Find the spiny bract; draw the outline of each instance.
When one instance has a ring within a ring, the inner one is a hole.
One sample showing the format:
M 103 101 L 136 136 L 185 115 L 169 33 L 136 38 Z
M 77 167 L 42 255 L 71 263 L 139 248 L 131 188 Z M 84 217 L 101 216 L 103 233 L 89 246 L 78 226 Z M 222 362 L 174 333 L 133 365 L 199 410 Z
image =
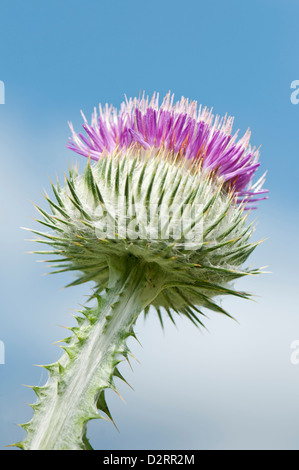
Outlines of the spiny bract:
M 211 174 L 183 159 L 178 159 L 163 151 L 135 149 L 128 151 L 115 151 L 101 156 L 96 164 L 87 164 L 82 176 L 75 169 L 71 170 L 63 188 L 54 188 L 55 202 L 48 199 L 52 209 L 52 215 L 40 210 L 44 217 L 42 222 L 55 230 L 57 235 L 46 234 L 46 242 L 55 248 L 57 254 L 63 256 L 63 260 L 57 259 L 59 269 L 53 272 L 71 270 L 80 271 L 81 275 L 71 285 L 93 280 L 96 284 L 96 294 L 100 294 L 107 286 L 109 281 L 109 257 L 117 256 L 124 261 L 130 257 L 144 262 L 152 273 L 152 282 L 156 283 L 155 278 L 164 279 L 163 288 L 152 303 L 156 308 L 161 319 L 162 306 L 172 319 L 172 312 L 185 313 L 192 321 L 200 322 L 194 311 L 201 313 L 199 306 L 226 313 L 211 299 L 217 295 L 230 294 L 247 297 L 244 293 L 233 291 L 229 286 L 229 281 L 259 270 L 244 270 L 240 267 L 258 243 L 247 242 L 254 228 L 246 225 L 247 216 L 231 191 L 227 191 Z

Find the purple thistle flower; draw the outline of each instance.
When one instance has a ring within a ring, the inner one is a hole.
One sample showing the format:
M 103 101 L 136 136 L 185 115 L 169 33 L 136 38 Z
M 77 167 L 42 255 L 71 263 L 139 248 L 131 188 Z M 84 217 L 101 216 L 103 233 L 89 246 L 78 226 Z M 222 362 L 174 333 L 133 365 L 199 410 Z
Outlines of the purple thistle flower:
M 236 195 L 238 203 L 243 203 L 247 209 L 254 208 L 251 204 L 260 200 L 267 199 L 264 195 L 268 190 L 262 189 L 266 173 L 257 181 L 253 185 L 253 178 L 259 166 L 259 150 L 249 145 L 250 131 L 246 131 L 243 137 L 238 140 L 238 131 L 232 136 L 233 118 L 226 115 L 223 119 L 218 116 L 214 117 L 211 110 L 201 106 L 197 110 L 197 102 L 183 98 L 174 104 L 173 99 L 169 92 L 159 107 L 159 94 L 154 94 L 150 102 L 148 97 L 126 99 L 121 105 L 119 112 L 111 106 L 105 105 L 104 109 L 99 104 L 99 116 L 95 107 L 90 125 L 81 111 L 84 121 L 83 128 L 87 135 L 75 132 L 71 123 L 69 123 L 72 135 L 67 147 L 79 154 L 97 161 L 104 151 L 112 152 L 116 147 L 126 150 L 133 146 L 144 148 L 161 148 L 197 163 L 207 172 L 216 174 L 219 179 L 224 182 L 226 187 Z

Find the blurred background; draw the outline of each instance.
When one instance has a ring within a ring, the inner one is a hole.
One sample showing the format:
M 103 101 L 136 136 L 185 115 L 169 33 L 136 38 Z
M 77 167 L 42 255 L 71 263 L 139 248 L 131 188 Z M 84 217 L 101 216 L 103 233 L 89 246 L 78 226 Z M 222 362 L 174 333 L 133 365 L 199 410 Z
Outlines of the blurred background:
M 121 371 L 133 388 L 118 384 L 126 405 L 112 392 L 108 396 L 108 403 L 120 432 L 111 423 L 96 421 L 88 424 L 88 435 L 94 449 L 299 449 L 299 364 L 291 362 L 292 342 L 299 339 L 298 278 L 298 234 L 299 106 L 291 102 L 291 82 L 299 78 L 299 6 L 296 0 L 253 0 L 249 1 L 153 0 L 149 2 L 137 0 L 54 0 L 50 2 L 37 0 L 2 0 L 0 10 L 0 80 L 5 84 L 5 104 L 0 104 L 0 202 L 1 206 L 0 281 L 1 296 L 0 317 L 0 340 L 5 344 L 5 364 L 0 364 L 0 448 L 22 439 L 25 431 L 16 424 L 28 421 L 33 413 L 27 404 L 35 401 L 35 393 L 21 384 L 43 384 L 46 379 L 45 371 L 32 365 L 52 362 L 60 357 L 60 348 L 51 344 L 67 335 L 58 325 L 73 326 L 71 313 L 86 301 L 90 286 L 62 289 L 72 278 L 71 274 L 44 277 L 47 269 L 38 256 L 25 253 L 36 248 L 22 227 L 37 227 L 33 219 L 37 214 L 31 201 L 47 208 L 42 192 L 50 188 L 49 179 L 62 178 L 70 163 L 77 161 L 82 170 L 86 161 L 65 148 L 70 133 L 67 122 L 72 121 L 77 131 L 82 124 L 80 109 L 89 118 L 95 105 L 108 102 L 118 107 L 125 95 L 134 97 L 144 90 L 150 97 L 157 90 L 162 98 L 170 89 L 178 100 L 183 95 L 213 109 L 214 114 L 235 116 L 234 129 L 243 134 L 249 126 L 252 132 L 251 144 L 261 147 L 261 173 L 268 169 L 266 186 L 271 191 L 269 200 L 261 202 L 253 216 L 259 218 L 254 240 L 266 239 L 251 256 L 249 263 L 257 267 L 266 265 L 271 273 L 236 281 L 236 287 L 255 293 L 254 301 L 224 298 L 221 303 L 236 318 L 237 323 L 216 313 L 208 314 L 207 331 L 200 331 L 186 321 L 178 320 L 176 329 L 167 318 L 165 333 L 161 331 L 158 318 L 154 314 L 145 322 L 141 316 L 135 328 L 142 347 L 136 342 L 131 344 L 131 349 L 140 362 L 122 366 Z

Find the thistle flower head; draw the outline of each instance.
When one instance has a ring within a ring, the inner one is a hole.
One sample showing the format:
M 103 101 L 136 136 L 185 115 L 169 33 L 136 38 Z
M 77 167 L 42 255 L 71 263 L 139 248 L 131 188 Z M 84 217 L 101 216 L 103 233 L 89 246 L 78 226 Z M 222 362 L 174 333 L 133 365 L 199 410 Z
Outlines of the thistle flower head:
M 172 319 L 172 312 L 184 313 L 193 321 L 201 322 L 195 315 L 202 306 L 225 313 L 212 299 L 217 295 L 230 294 L 246 297 L 245 293 L 234 291 L 230 284 L 233 279 L 260 271 L 241 268 L 257 244 L 248 242 L 255 227 L 246 225 L 245 209 L 252 206 L 253 201 L 265 198 L 263 188 L 264 176 L 254 184 L 253 178 L 258 167 L 258 151 L 249 146 L 249 131 L 237 141 L 237 134 L 231 135 L 233 118 L 213 119 L 211 112 L 183 98 L 175 105 L 169 93 L 159 108 L 158 96 L 154 95 L 150 102 L 145 98 L 125 100 L 119 112 L 108 106 L 93 114 L 91 125 L 84 119 L 83 127 L 88 135 L 76 134 L 72 127 L 72 139 L 67 146 L 73 150 L 89 158 L 83 174 L 79 174 L 76 168 L 71 170 L 64 187 L 53 186 L 56 202 L 48 198 L 52 211 L 51 215 L 40 209 L 45 221 L 40 222 L 55 230 L 56 236 L 44 234 L 47 243 L 52 245 L 62 261 L 58 259 L 59 272 L 69 270 L 81 271 L 80 276 L 72 285 L 92 280 L 96 283 L 96 295 L 108 286 L 112 260 L 125 264 L 129 260 L 141 264 L 151 282 L 160 286 L 152 303 L 159 313 L 163 307 Z
M 68 147 L 78 153 L 97 161 L 104 151 L 111 152 L 117 148 L 127 150 L 133 146 L 148 149 L 164 150 L 194 163 L 207 173 L 213 173 L 226 188 L 234 192 L 238 197 L 238 202 L 246 202 L 246 208 L 254 208 L 251 204 L 265 198 L 266 190 L 262 188 L 265 178 L 265 174 L 257 181 L 253 183 L 254 176 L 259 166 L 259 151 L 249 145 L 250 135 L 249 130 L 238 140 L 238 132 L 232 135 L 233 118 L 226 116 L 220 119 L 218 115 L 214 118 L 211 110 L 197 106 L 197 102 L 183 98 L 175 104 L 169 91 L 159 107 L 159 94 L 154 94 L 151 100 L 145 97 L 130 99 L 121 104 L 120 111 L 111 106 L 106 105 L 103 109 L 99 104 L 99 115 L 95 107 L 90 125 L 82 112 L 84 120 L 83 128 L 87 134 L 76 133 L 70 123 L 72 134 Z

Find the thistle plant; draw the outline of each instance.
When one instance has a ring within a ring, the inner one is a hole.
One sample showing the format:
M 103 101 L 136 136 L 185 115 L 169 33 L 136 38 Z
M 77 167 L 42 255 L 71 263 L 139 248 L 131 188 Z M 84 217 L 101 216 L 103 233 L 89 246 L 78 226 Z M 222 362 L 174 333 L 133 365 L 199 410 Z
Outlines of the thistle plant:
M 115 377 L 125 380 L 119 370 L 120 362 L 130 357 L 127 339 L 135 336 L 134 326 L 141 311 L 146 315 L 156 312 L 162 324 L 167 316 L 174 324 L 177 315 L 184 316 L 198 326 L 203 326 L 207 309 L 230 316 L 215 300 L 216 296 L 231 295 L 247 299 L 250 295 L 233 289 L 232 281 L 242 276 L 257 274 L 261 270 L 242 267 L 258 243 L 250 243 L 250 237 L 255 227 L 247 222 L 249 211 L 257 201 L 266 198 L 263 186 L 265 175 L 253 182 L 259 163 L 259 151 L 249 145 L 250 131 L 239 139 L 238 133 L 232 134 L 233 119 L 214 117 L 211 111 L 183 98 L 176 104 L 168 93 L 159 107 L 158 94 L 149 101 L 145 96 L 124 101 L 119 111 L 107 105 L 94 111 L 90 125 L 83 114 L 85 134 L 77 134 L 70 123 L 72 135 L 67 147 L 88 158 L 82 174 L 76 166 L 71 168 L 63 184 L 52 184 L 53 199 L 46 195 L 50 211 L 37 207 L 45 232 L 32 230 L 38 237 L 36 242 L 52 246 L 50 251 L 35 251 L 49 256 L 55 272 L 75 271 L 79 274 L 69 286 L 94 281 L 88 304 L 76 318 L 77 326 L 73 327 L 71 336 L 65 339 L 64 353 L 58 361 L 44 366 L 50 374 L 45 385 L 33 387 L 38 401 L 32 405 L 34 417 L 22 427 L 27 431 L 25 439 L 15 445 L 23 449 L 92 449 L 85 433 L 88 420 L 99 418 L 113 419 L 105 399 L 105 390 L 116 390 Z

